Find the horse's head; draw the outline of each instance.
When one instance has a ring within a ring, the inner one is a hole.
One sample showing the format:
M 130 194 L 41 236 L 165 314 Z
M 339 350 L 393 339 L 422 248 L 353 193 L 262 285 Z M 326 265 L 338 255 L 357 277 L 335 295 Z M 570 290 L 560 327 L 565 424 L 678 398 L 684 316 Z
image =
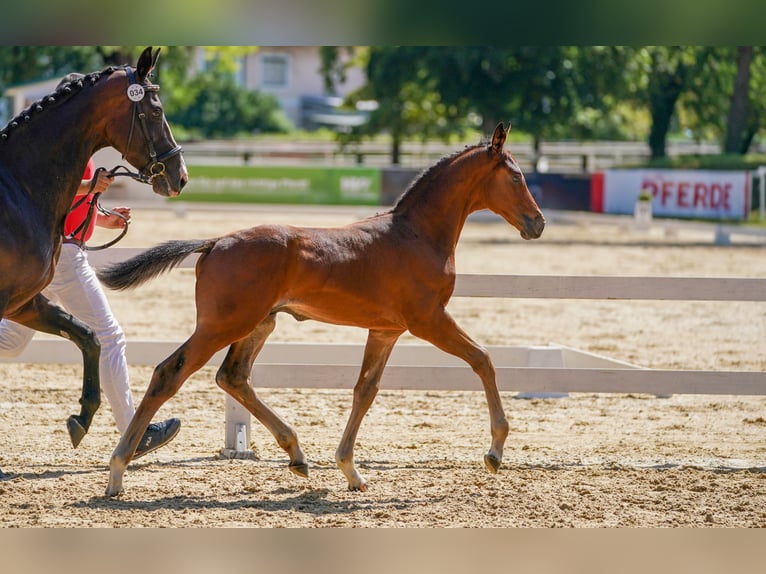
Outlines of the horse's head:
M 520 231 L 521 235 L 524 239 L 531 239 L 541 237 L 545 224 L 545 219 L 539 207 L 529 191 L 523 174 L 516 161 L 504 147 L 508 131 L 501 122 L 495 129 L 491 142 L 487 147 L 486 152 L 490 157 L 493 167 L 486 186 L 482 191 L 483 202 L 487 208 L 501 216 Z
M 189 179 L 181 148 L 176 142 L 166 119 L 158 93 L 159 86 L 148 81 L 150 72 L 154 69 L 160 50 L 153 51 L 151 46 L 142 52 L 135 69 L 125 65 L 122 73 L 113 73 L 108 82 L 116 87 L 111 90 L 115 113 L 110 122 L 110 142 L 138 172 L 138 179 L 152 185 L 154 192 L 164 196 L 177 196 Z

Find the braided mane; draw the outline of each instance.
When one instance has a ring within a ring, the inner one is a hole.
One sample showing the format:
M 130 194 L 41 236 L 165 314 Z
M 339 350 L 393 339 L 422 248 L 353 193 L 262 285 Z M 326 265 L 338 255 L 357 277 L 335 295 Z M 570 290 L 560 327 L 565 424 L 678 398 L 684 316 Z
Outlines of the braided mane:
M 20 126 L 40 116 L 44 111 L 62 104 L 70 99 L 88 85 L 94 85 L 103 77 L 107 77 L 120 68 L 111 66 L 99 72 L 94 72 L 87 75 L 83 75 L 62 85 L 52 93 L 32 103 L 28 107 L 15 117 L 9 121 L 7 125 L 0 131 L 0 142 L 7 141 L 14 130 Z

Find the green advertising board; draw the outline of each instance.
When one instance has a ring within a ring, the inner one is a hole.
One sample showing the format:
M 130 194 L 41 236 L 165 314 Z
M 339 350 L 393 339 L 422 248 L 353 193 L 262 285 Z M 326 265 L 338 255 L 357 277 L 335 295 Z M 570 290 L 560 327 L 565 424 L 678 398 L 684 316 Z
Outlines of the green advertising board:
M 379 205 L 381 193 L 381 171 L 375 168 L 353 167 L 324 167 L 280 166 L 271 167 L 255 166 L 204 166 L 194 165 L 189 167 L 189 182 L 178 200 L 187 201 L 255 203 L 313 204 L 348 205 Z

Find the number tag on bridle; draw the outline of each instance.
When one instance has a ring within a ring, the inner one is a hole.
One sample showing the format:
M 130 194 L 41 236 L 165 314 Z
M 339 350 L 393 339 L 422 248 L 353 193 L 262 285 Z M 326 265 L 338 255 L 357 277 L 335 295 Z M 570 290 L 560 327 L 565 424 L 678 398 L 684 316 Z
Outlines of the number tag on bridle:
M 134 102 L 138 102 L 142 100 L 145 95 L 145 91 L 143 86 L 139 84 L 130 84 L 127 89 L 127 95 L 130 100 Z

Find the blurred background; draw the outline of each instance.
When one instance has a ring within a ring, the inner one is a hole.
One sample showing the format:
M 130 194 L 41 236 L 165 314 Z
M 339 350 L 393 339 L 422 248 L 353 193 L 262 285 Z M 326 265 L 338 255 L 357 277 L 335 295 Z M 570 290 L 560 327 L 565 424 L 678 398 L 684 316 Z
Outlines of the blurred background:
M 500 121 L 513 124 L 508 146 L 527 175 L 529 187 L 543 208 L 593 211 L 593 174 L 614 168 L 748 171 L 747 214 L 735 218 L 759 220 L 762 172 L 756 170 L 766 163 L 766 114 L 766 47 L 752 46 L 163 46 L 155 76 L 170 124 L 184 151 L 192 176 L 183 201 L 392 204 L 418 172 L 445 155 L 486 138 Z M 33 102 L 52 91 L 61 76 L 72 71 L 91 72 L 112 65 L 134 64 L 143 46 L 4 46 L 0 47 L 0 124 L 4 124 Z

